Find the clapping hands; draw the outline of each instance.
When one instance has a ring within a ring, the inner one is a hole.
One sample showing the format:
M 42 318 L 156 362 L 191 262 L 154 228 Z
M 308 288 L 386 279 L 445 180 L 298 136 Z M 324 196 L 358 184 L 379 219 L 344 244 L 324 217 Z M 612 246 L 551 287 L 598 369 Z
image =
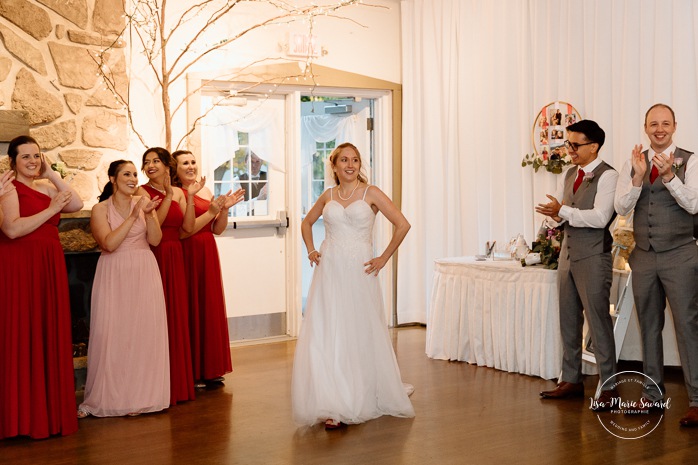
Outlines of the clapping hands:
M 60 191 L 52 198 L 50 204 L 49 208 L 53 211 L 57 213 L 61 212 L 65 206 L 69 204 L 72 198 L 72 191 Z
M 240 188 L 234 192 L 230 191 L 224 196 L 219 197 L 219 198 L 223 197 L 223 201 L 222 208 L 226 209 L 230 208 L 244 199 L 245 193 L 244 189 Z
M 10 170 L 0 175 L 0 196 L 4 195 L 14 189 L 14 185 L 12 183 L 15 177 L 14 172 Z
M 204 176 L 198 181 L 194 182 L 188 186 L 187 187 L 187 192 L 190 197 L 192 197 L 202 190 L 206 183 L 206 177 Z
M 133 219 L 137 219 L 141 210 L 144 214 L 148 214 L 154 211 L 161 202 L 161 198 L 157 196 L 152 199 L 147 198 L 146 196 L 142 196 L 134 206 L 130 215 Z
M 631 165 L 633 169 L 634 174 L 633 178 L 641 183 L 644 178 L 645 174 L 647 170 L 647 165 L 645 161 L 645 157 L 642 152 L 643 148 L 642 143 L 633 147 L 631 158 Z
M 164 190 L 165 192 L 165 196 L 169 196 L 171 199 L 174 194 L 171 183 L 171 178 L 169 174 L 166 174 L 164 178 L 163 185 Z
M 554 221 L 560 222 L 559 212 L 564 202 L 559 202 L 554 196 L 547 194 L 546 197 L 551 201 L 542 205 L 542 203 L 535 207 L 535 211 L 545 216 L 551 217 Z
M 209 212 L 216 215 L 222 210 L 227 210 L 244 199 L 245 193 L 243 189 L 238 189 L 236 192 L 229 191 L 225 194 L 218 197 L 212 200 L 209 208 Z
M 657 168 L 659 176 L 667 183 L 673 176 L 674 153 L 672 151 L 668 157 L 664 153 L 657 154 L 652 158 L 652 162 Z

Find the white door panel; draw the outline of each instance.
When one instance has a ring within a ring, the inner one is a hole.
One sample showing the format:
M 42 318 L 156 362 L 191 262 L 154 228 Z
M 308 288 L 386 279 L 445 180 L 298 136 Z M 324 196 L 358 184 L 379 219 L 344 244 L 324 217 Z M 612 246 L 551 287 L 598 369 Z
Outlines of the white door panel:
M 226 298 L 228 318 L 274 313 L 286 313 L 285 240 L 284 228 L 278 229 L 282 234 L 277 233 L 277 228 L 265 227 L 261 228 L 233 230 L 229 229 L 217 239 Z
M 267 199 L 244 202 L 231 210 L 228 229 L 216 239 L 220 257 L 227 312 L 233 340 L 286 334 L 287 295 L 286 262 L 286 229 L 285 224 L 287 205 L 285 114 L 285 101 L 284 97 L 265 99 L 252 98 L 243 106 L 217 108 L 208 113 L 202 124 L 202 174 L 207 175 L 207 185 L 213 192 L 222 193 L 241 187 L 239 183 L 252 182 L 250 176 L 256 174 L 248 159 L 252 153 L 264 161 L 262 169 L 267 183 Z M 214 94 L 211 98 L 202 98 L 202 112 L 206 111 L 217 99 Z M 268 226 L 279 218 L 283 218 L 283 227 Z M 262 328 L 273 320 L 272 328 Z

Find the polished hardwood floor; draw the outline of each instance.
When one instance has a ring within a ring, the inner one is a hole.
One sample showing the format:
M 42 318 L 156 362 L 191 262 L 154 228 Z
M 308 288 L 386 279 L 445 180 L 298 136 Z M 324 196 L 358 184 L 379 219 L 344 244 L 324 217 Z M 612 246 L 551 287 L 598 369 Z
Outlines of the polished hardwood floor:
M 232 347 L 234 373 L 228 375 L 224 386 L 199 392 L 196 400 L 170 408 L 167 412 L 130 418 L 83 419 L 75 435 L 36 441 L 21 437 L 0 441 L 0 464 L 320 464 L 583 464 L 698 463 L 698 429 L 679 428 L 678 421 L 688 407 L 680 370 L 673 368 L 667 369 L 667 395 L 673 399 L 659 426 L 644 438 L 633 440 L 618 439 L 607 432 L 589 407 L 589 400 L 546 401 L 539 399 L 538 392 L 552 387 L 554 382 L 462 363 L 432 360 L 424 355 L 426 329 L 420 326 L 391 330 L 404 381 L 415 385 L 415 391 L 411 398 L 416 411 L 414 419 L 383 417 L 363 424 L 328 432 L 320 425 L 310 428 L 298 428 L 291 420 L 290 385 L 294 341 Z M 597 377 L 585 378 L 587 396 L 593 395 Z

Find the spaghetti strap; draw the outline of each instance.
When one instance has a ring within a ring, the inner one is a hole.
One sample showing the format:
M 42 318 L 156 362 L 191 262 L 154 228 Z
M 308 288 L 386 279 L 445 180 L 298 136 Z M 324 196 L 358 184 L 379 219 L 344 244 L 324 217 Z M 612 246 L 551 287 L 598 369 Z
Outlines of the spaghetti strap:
M 364 194 L 362 198 L 362 200 L 366 201 L 365 200 L 366 194 L 368 190 L 371 186 L 372 185 L 367 185 L 366 190 L 365 188 Z
M 332 202 L 333 198 L 333 188 L 331 187 L 329 188 L 330 192 L 330 197 L 331 197 L 330 199 Z

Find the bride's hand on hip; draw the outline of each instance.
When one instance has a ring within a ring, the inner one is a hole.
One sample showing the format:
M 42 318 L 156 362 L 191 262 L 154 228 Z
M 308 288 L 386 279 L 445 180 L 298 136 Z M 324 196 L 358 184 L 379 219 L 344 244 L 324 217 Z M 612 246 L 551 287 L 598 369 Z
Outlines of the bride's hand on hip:
M 365 269 L 365 274 L 374 274 L 374 276 L 377 276 L 379 271 L 386 265 L 387 259 L 380 257 L 376 257 L 364 263 Z

